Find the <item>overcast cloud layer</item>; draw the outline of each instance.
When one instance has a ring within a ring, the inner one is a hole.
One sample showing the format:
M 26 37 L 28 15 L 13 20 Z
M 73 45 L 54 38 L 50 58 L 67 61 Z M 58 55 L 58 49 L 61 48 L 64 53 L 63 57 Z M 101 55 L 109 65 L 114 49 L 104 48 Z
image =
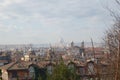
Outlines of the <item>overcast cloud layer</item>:
M 70 42 L 71 41 L 80 42 L 84 40 L 85 41 L 89 42 L 91 37 L 95 42 L 99 42 L 101 41 L 105 31 L 112 22 L 112 20 L 110 16 L 109 17 L 109 12 L 103 7 L 109 5 L 109 3 L 113 0 L 0 0 L 0 44 L 20 44 L 39 43 L 37 44 L 46 43 L 54 43 L 58 41 L 61 37 L 66 41 Z

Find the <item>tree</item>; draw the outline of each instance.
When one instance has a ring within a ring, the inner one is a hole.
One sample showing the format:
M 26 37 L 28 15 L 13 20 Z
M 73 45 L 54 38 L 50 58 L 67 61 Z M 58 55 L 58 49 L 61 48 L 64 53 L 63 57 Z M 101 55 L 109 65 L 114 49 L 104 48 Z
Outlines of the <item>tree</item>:
M 119 10 L 117 11 L 119 12 L 114 12 L 113 10 L 109 9 L 109 10 L 111 14 L 114 18 L 114 25 L 112 25 L 112 27 L 106 31 L 106 37 L 105 41 L 110 54 L 110 57 L 109 55 L 108 59 L 111 63 L 110 66 L 111 70 L 107 70 L 110 71 L 107 73 L 111 73 L 111 77 L 112 76 L 114 80 L 119 80 L 120 78 L 120 19 Z M 118 6 L 118 8 L 120 8 L 120 0 L 115 0 Z
M 50 75 L 49 73 L 48 78 L 47 80 L 77 80 L 77 75 L 74 69 L 70 69 L 66 66 L 68 65 L 65 65 L 63 61 L 62 61 L 54 67 L 54 70 L 52 74 Z

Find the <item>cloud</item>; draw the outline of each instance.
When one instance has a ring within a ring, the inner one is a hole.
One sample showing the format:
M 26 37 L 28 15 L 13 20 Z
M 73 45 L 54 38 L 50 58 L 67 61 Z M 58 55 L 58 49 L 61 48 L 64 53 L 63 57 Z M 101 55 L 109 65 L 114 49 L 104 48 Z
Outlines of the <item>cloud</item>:
M 77 41 L 84 40 L 85 38 L 86 42 L 92 35 L 97 41 L 101 38 L 96 38 L 97 35 L 102 36 L 102 33 L 100 32 L 103 32 L 106 26 L 105 24 L 110 24 L 110 19 L 106 10 L 101 7 L 102 6 L 99 0 L 92 1 L 90 0 L 45 0 L 2 0 L 0 2 L 0 27 L 0 34 L 7 35 L 5 39 L 9 39 L 9 41 L 8 43 L 23 43 L 27 42 L 36 43 L 43 42 L 41 43 L 50 42 L 55 42 L 59 37 L 63 37 L 64 38 L 68 41 L 73 39 L 73 40 Z M 6 43 L 7 41 L 6 42 L 2 41 L 0 41 L 2 43 Z M 0 35 L 3 39 L 4 39 L 4 36 Z M 19 40 L 19 38 L 22 38 L 22 40 Z M 12 40 L 11 37 L 8 36 L 12 36 Z M 14 42 L 13 41 L 14 38 Z
M 0 2 L 0 6 L 5 7 L 7 7 L 12 4 L 17 3 L 21 3 L 26 0 L 0 0 L 1 4 Z

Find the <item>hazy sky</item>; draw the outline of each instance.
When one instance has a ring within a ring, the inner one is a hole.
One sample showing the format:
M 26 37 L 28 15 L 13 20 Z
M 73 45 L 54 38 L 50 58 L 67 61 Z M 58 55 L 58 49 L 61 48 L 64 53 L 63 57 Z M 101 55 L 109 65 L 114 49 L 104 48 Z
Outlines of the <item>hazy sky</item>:
M 91 37 L 96 42 L 100 42 L 104 36 L 105 29 L 112 23 L 112 19 L 109 14 L 109 13 L 104 7 L 110 4 L 111 4 L 112 0 L 4 0 L 0 0 L 0 44 L 15 44 L 28 43 L 26 44 L 33 43 L 40 43 L 38 44 L 45 43 L 54 43 L 58 42 L 62 37 L 65 41 L 69 42 L 72 41 L 79 42 L 84 41 L 82 40 L 89 42 Z

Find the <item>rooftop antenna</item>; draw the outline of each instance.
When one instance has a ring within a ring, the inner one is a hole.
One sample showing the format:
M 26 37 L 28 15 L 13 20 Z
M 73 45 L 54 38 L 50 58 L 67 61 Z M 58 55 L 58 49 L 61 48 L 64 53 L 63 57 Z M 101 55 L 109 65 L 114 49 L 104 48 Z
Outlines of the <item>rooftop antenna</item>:
M 91 37 L 92 49 L 94 56 L 94 60 L 95 58 L 95 53 L 94 46 L 93 39 Z
M 49 44 L 49 48 L 52 48 L 52 46 L 50 42 Z
M 81 48 L 84 48 L 84 41 L 82 41 L 81 46 Z
M 65 44 L 64 40 L 61 36 L 59 43 L 60 43 L 59 47 L 60 46 L 64 48 Z

